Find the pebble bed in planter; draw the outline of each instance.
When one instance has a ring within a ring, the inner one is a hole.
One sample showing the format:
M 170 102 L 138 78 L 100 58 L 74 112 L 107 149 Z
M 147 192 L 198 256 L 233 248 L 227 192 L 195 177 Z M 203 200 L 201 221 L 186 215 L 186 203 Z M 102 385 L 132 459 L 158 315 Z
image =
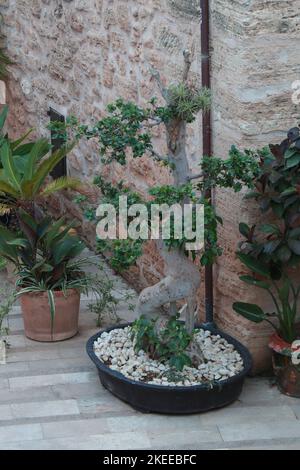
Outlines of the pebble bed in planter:
M 236 340 L 214 328 L 201 327 L 195 336 L 202 346 L 206 362 L 197 368 L 185 367 L 182 377 L 178 381 L 178 373 L 175 380 L 173 374 L 169 374 L 170 367 L 166 364 L 151 359 L 142 351 L 136 353 L 133 347 L 130 324 L 111 327 L 98 333 L 90 338 L 87 344 L 87 351 L 90 357 L 97 367 L 101 384 L 118 397 L 140 411 L 176 414 L 185 414 L 202 412 L 228 405 L 237 399 L 241 393 L 245 377 L 250 372 L 252 361 L 248 350 Z
M 118 371 L 128 378 L 134 380 L 155 385 L 186 386 L 197 385 L 210 382 L 223 380 L 232 377 L 243 370 L 243 361 L 241 355 L 235 350 L 233 345 L 229 343 L 219 335 L 213 335 L 210 331 L 198 330 L 194 337 L 195 342 L 201 347 L 206 362 L 198 366 L 198 368 L 185 366 L 183 371 L 170 373 L 170 366 L 159 361 L 151 359 L 144 351 L 135 352 L 134 348 L 134 344 L 131 338 L 132 334 L 130 325 L 123 329 L 115 329 L 109 332 L 103 332 L 101 336 L 94 343 L 94 349 L 96 356 L 113 370 Z M 176 380 L 172 380 L 172 374 Z

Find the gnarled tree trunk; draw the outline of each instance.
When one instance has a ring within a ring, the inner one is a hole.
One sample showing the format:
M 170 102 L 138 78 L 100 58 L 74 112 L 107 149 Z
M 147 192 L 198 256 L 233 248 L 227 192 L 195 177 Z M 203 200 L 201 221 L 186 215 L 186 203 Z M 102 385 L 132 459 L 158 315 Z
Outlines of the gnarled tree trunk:
M 175 314 L 177 310 L 176 302 L 184 300 L 186 304 L 185 312 L 186 316 L 186 327 L 189 332 L 193 331 L 195 312 L 197 303 L 196 298 L 197 291 L 200 285 L 200 274 L 199 269 L 184 253 L 184 252 L 174 248 L 169 249 L 161 239 L 157 243 L 157 247 L 165 263 L 165 277 L 157 284 L 142 291 L 139 297 L 136 309 L 137 314 L 153 317 L 164 315 L 163 307 L 169 304 L 169 315 Z M 189 167 L 186 152 L 186 122 L 176 118 L 166 124 L 168 151 L 168 157 L 173 169 L 174 182 L 176 186 L 180 186 L 189 182 Z M 187 200 L 182 203 L 190 202 Z

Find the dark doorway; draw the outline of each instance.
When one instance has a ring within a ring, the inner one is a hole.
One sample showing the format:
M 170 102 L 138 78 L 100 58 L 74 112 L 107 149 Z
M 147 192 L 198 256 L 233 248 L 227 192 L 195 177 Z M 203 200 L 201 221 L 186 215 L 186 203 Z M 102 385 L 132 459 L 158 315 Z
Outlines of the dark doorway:
M 61 160 L 51 173 L 51 176 L 55 179 L 62 177 L 67 175 L 67 163 L 66 157 L 62 160 Z M 52 153 L 59 149 L 63 146 L 65 142 L 65 138 L 57 138 L 55 131 L 51 131 L 51 135 Z M 48 113 L 50 118 L 50 122 L 65 122 L 65 117 L 54 109 L 50 107 Z

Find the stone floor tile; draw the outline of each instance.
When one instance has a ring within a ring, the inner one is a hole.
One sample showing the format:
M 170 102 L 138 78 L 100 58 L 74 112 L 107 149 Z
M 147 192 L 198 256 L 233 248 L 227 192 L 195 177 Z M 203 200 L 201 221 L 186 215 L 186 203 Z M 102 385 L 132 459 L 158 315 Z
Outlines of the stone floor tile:
M 11 407 L 14 418 L 26 418 L 49 417 L 54 417 L 66 415 L 78 415 L 79 411 L 78 406 L 76 400 L 59 400 L 54 401 L 47 401 L 26 403 L 12 404 Z
M 219 428 L 221 435 L 224 441 L 238 441 L 257 440 L 257 438 L 264 439 L 295 438 L 300 438 L 300 421 L 296 420 L 271 419 L 269 422 L 253 422 L 249 423 L 245 422 L 237 425 L 232 424 L 220 425 Z
M 105 418 L 97 418 L 95 419 L 83 419 L 76 420 L 60 421 L 59 424 L 55 422 L 42 423 L 42 427 L 43 433 L 45 439 L 57 438 L 61 437 L 76 436 L 80 437 L 98 434 L 105 434 L 109 432 L 107 421 Z
M 90 372 L 74 372 L 76 373 L 54 374 L 44 375 L 40 375 L 21 377 L 14 377 L 9 379 L 9 385 L 12 390 L 18 389 L 31 388 L 42 386 L 50 386 L 58 384 L 71 383 L 88 383 L 93 378 L 93 374 Z
M 42 430 L 40 424 L 23 424 L 21 425 L 12 425 L 0 426 L 0 443 L 11 442 L 16 442 L 21 441 L 41 439 L 42 437 Z

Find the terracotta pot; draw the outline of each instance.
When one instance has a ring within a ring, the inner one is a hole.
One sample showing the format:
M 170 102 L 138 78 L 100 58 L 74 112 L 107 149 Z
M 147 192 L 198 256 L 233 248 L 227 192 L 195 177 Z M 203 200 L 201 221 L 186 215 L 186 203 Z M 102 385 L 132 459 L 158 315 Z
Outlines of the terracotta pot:
M 20 297 L 21 307 L 23 315 L 25 334 L 29 338 L 38 341 L 61 341 L 72 337 L 78 333 L 78 323 L 80 303 L 80 292 L 74 289 L 69 289 L 66 298 L 61 291 L 55 291 L 55 304 L 56 308 L 54 321 L 52 325 L 47 292 L 35 292 L 23 294 Z
M 300 365 L 295 364 L 292 358 L 292 354 L 295 350 L 291 344 L 284 341 L 276 332 L 271 338 L 269 345 L 272 350 L 272 356 L 273 368 L 279 390 L 284 394 L 290 396 L 300 398 Z

